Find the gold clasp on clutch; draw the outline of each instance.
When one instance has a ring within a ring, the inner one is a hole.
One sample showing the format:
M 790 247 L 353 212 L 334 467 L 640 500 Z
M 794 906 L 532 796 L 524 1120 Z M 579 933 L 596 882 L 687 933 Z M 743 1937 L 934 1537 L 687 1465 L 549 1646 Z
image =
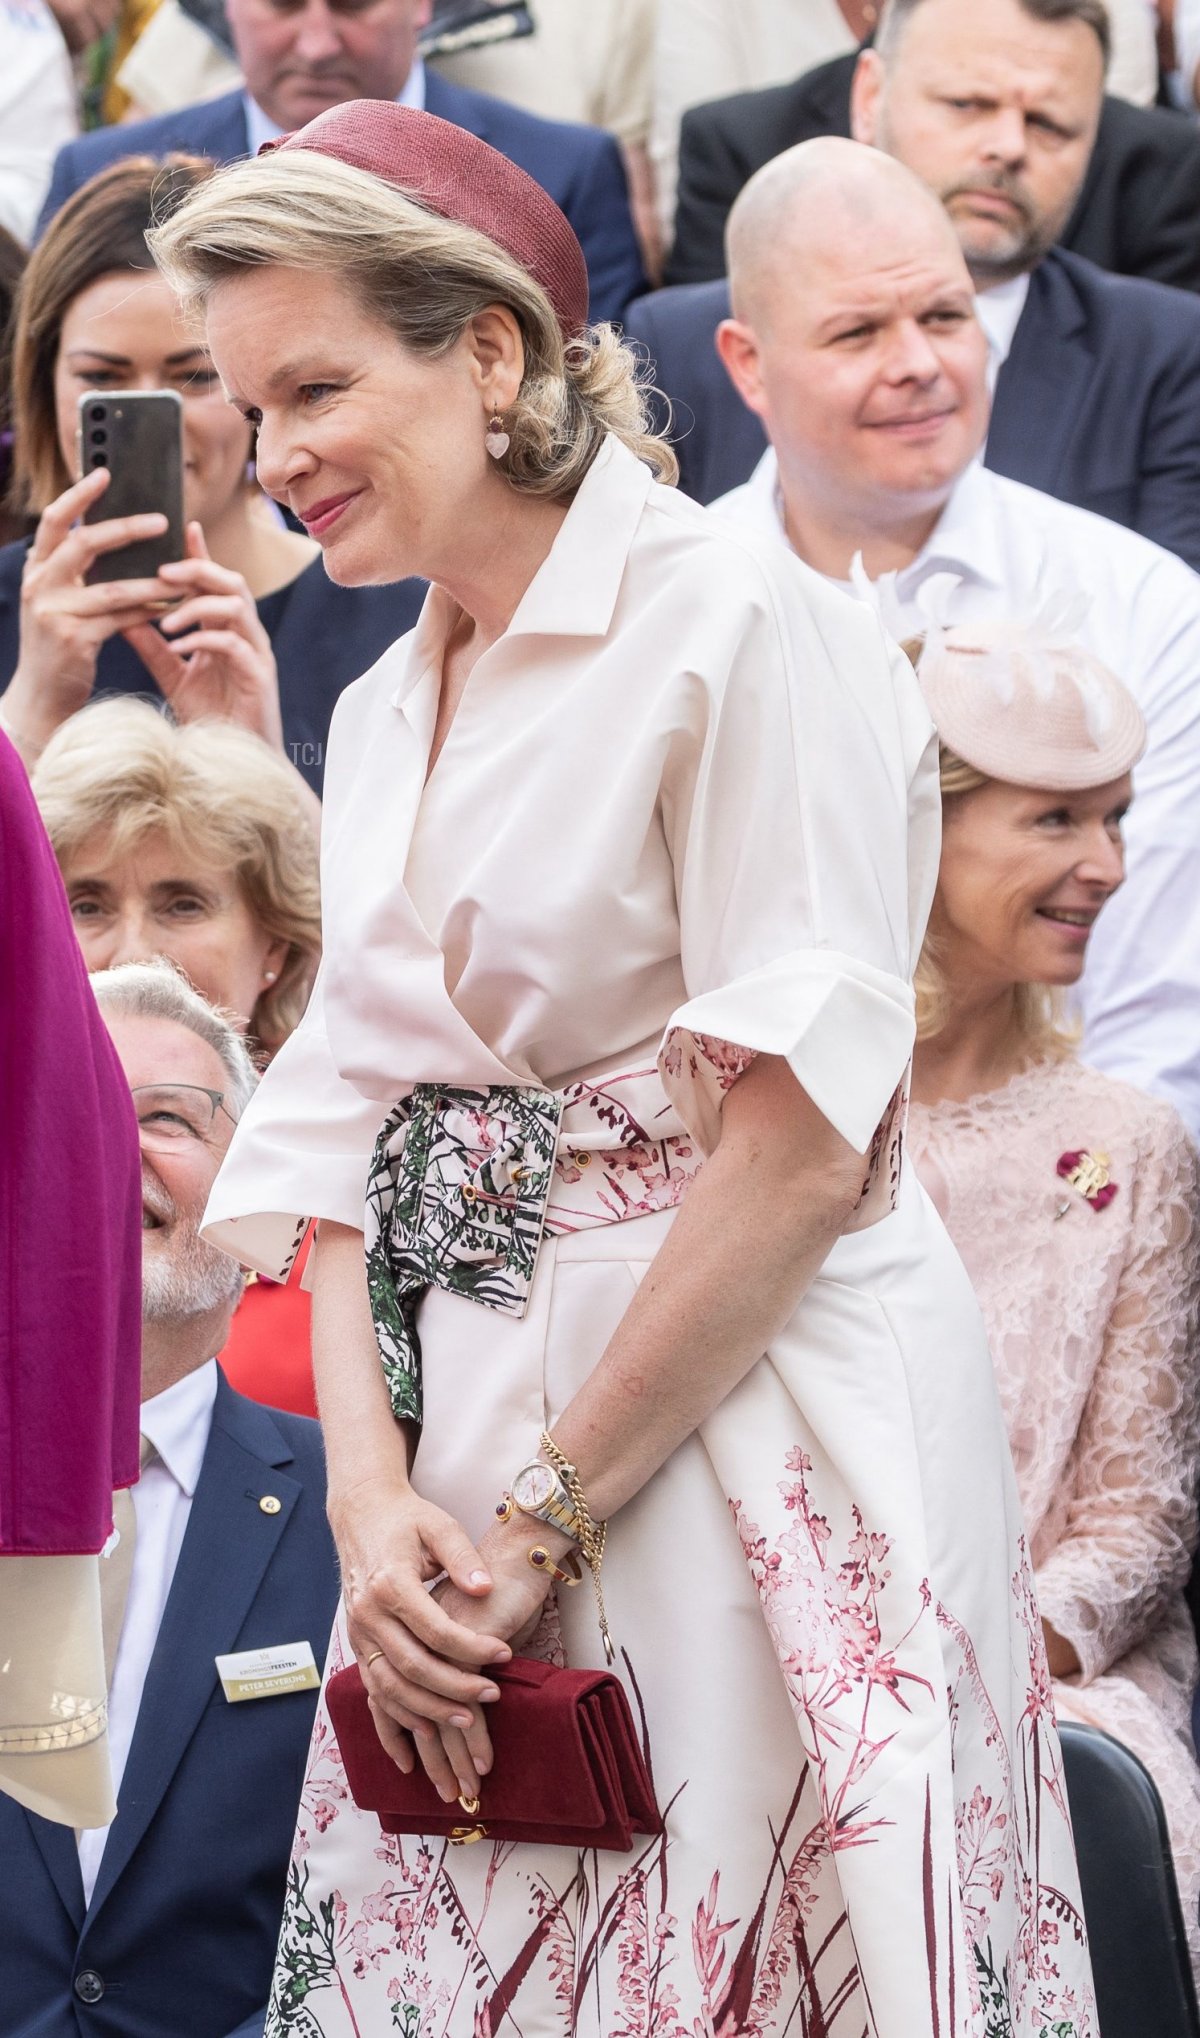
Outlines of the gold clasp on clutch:
M 473 1844 L 487 1837 L 487 1829 L 481 1822 L 471 1826 L 462 1826 L 453 1828 L 449 1836 L 450 1844 L 458 1846 Z M 466 1798 L 460 1794 L 458 1801 L 463 1811 L 471 1818 L 476 1818 L 481 1808 L 481 1802 L 478 1797 Z

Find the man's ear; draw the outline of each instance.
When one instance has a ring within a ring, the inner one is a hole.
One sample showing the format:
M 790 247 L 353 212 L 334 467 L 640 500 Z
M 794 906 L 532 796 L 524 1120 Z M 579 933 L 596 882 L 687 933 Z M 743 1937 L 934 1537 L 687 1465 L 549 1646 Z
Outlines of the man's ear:
M 765 401 L 762 388 L 761 359 L 758 339 L 752 327 L 736 318 L 729 318 L 719 324 L 715 338 L 716 350 L 741 399 L 752 412 L 761 417 L 765 414 Z
M 851 135 L 855 141 L 871 146 L 878 146 L 879 112 L 884 86 L 884 69 L 876 50 L 868 49 L 860 53 L 852 80 L 850 108 Z

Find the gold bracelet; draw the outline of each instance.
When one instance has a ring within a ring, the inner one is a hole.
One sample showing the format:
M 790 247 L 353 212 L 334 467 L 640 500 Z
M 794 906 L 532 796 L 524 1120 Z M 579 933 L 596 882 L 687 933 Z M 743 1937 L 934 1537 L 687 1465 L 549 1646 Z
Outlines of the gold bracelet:
M 539 1545 L 531 1548 L 527 1553 L 527 1561 L 538 1574 L 551 1576 L 557 1583 L 572 1587 L 577 1586 L 583 1579 L 576 1560 L 571 1554 L 566 1557 L 565 1562 L 571 1569 L 566 1569 L 556 1563 L 545 1548 Z
M 576 1509 L 577 1537 L 580 1551 L 591 1573 L 596 1599 L 598 1616 L 607 1662 L 611 1665 L 615 1660 L 615 1651 L 608 1624 L 600 1576 L 606 1544 L 607 1524 L 596 1522 L 590 1510 L 576 1468 L 559 1448 L 547 1430 L 540 1436 L 540 1449 L 560 1476 L 570 1495 Z

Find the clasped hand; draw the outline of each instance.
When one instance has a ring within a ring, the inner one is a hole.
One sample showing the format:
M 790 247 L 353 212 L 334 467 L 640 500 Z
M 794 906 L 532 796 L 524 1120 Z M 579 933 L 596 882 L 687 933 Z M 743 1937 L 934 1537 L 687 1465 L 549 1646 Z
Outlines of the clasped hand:
M 417 1757 L 445 1802 L 474 1797 L 493 1760 L 485 1709 L 501 1696 L 486 1671 L 507 1661 L 538 1625 L 550 1584 L 527 1563 L 528 1532 L 489 1528 L 477 1549 L 454 1518 L 405 1487 L 371 1485 L 343 1497 L 330 1511 L 341 1562 L 350 1643 L 361 1669 L 380 1740 L 404 1773 L 411 1773 Z

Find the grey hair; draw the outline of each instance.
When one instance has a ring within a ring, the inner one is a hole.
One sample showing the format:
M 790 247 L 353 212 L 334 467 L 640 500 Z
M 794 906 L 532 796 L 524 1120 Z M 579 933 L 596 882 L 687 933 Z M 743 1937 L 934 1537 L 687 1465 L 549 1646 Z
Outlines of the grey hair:
M 233 1116 L 238 1119 L 257 1087 L 258 1077 L 243 1038 L 231 1016 L 208 1002 L 168 960 L 124 963 L 92 975 L 89 981 L 101 1011 L 124 1017 L 164 1019 L 190 1031 L 215 1050 L 228 1078 L 227 1100 Z
M 1093 31 L 1100 42 L 1106 70 L 1112 56 L 1112 30 L 1109 12 L 1104 0 L 1017 0 L 1023 11 L 1032 18 L 1047 23 L 1078 20 Z M 908 21 L 922 0 L 885 0 L 875 37 L 875 48 L 886 63 L 895 54 Z

